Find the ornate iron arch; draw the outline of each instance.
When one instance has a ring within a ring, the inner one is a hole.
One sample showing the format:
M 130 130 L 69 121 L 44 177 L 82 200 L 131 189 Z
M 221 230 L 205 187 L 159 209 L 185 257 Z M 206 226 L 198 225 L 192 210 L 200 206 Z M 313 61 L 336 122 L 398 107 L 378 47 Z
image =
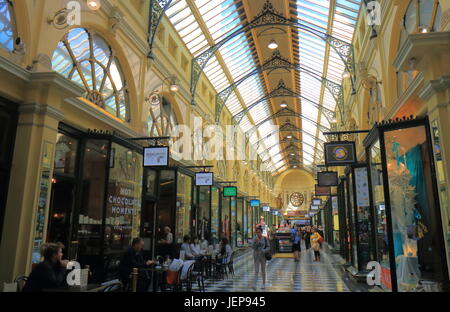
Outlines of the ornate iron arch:
M 274 52 L 271 58 L 262 65 L 244 76 L 236 82 L 217 94 L 216 97 L 216 123 L 220 123 L 220 118 L 223 108 L 232 92 L 243 82 L 247 79 L 257 74 L 259 74 L 265 71 L 272 71 L 278 69 L 298 70 L 307 74 L 317 80 L 327 88 L 335 100 L 338 108 L 344 116 L 344 94 L 342 86 L 329 80 L 310 70 L 303 67 L 299 64 L 290 63 L 287 59 L 283 58 L 278 50 Z M 276 97 L 294 97 L 303 99 L 311 103 L 316 107 L 325 111 L 325 115 L 330 122 L 336 118 L 336 113 L 313 101 L 287 88 L 283 81 L 281 80 L 278 86 L 269 94 L 247 107 L 249 110 L 243 110 L 233 117 L 243 114 L 240 118 L 241 120 L 248 111 L 258 104 L 265 100 Z
M 255 28 L 271 26 L 283 26 L 294 27 L 307 32 L 321 39 L 330 45 L 340 57 L 344 64 L 347 71 L 353 73 L 352 82 L 352 86 L 354 90 L 355 78 L 355 72 L 354 53 L 352 44 L 346 42 L 310 27 L 303 24 L 294 19 L 289 19 L 277 12 L 271 3 L 267 0 L 263 7 L 262 11 L 249 23 L 244 24 L 244 26 L 225 37 L 207 50 L 203 52 L 192 60 L 191 69 L 191 87 L 192 105 L 195 105 L 195 95 L 197 86 L 200 76 L 208 62 L 220 48 L 236 36 L 249 31 Z
M 292 117 L 303 118 L 317 126 L 321 132 L 328 132 L 332 130 L 320 124 L 308 117 L 302 114 L 300 114 L 289 108 L 283 108 L 276 113 L 266 118 L 262 121 L 257 124 L 245 133 L 245 134 L 249 136 L 253 134 L 259 127 L 268 121 L 276 118 L 283 117 Z
M 258 149 L 262 141 L 268 138 L 277 133 L 284 132 L 294 132 L 301 133 L 313 138 L 318 141 L 322 144 L 326 142 L 314 135 L 309 133 L 302 129 L 297 127 L 289 122 L 287 122 L 278 129 L 272 132 L 258 141 L 256 143 L 256 149 Z
M 153 50 L 153 46 L 158 27 L 165 13 L 170 6 L 173 0 L 150 0 L 149 12 L 148 33 L 148 40 L 149 48 L 147 57 L 151 59 L 154 58 L 152 50 Z

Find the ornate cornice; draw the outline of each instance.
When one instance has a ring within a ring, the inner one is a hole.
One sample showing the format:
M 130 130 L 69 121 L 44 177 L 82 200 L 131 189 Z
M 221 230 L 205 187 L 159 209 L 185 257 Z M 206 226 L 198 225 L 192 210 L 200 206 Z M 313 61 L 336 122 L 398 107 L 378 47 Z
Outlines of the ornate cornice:
M 437 93 L 443 92 L 448 89 L 450 89 L 450 75 L 445 75 L 447 76 L 442 76 L 441 78 L 436 80 L 432 80 L 426 83 L 426 85 L 419 91 L 418 96 L 425 101 L 429 100 L 431 97 Z

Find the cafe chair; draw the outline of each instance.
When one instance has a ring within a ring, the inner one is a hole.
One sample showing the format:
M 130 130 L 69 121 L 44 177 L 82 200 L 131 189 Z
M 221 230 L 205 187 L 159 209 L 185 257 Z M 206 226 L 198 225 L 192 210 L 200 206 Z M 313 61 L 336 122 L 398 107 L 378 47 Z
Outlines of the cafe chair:
M 168 291 L 173 291 L 171 292 L 179 291 L 181 287 L 181 275 L 183 267 L 182 267 L 177 271 L 168 271 L 166 277 L 166 282 L 165 289 Z
M 234 277 L 234 262 L 235 252 L 233 252 L 230 258 L 230 260 L 227 265 L 228 269 L 228 270 L 233 277 Z
M 205 273 L 207 269 L 207 264 L 208 260 L 204 257 L 203 259 L 196 261 L 194 265 L 193 274 L 192 272 L 193 278 L 197 281 L 199 289 L 199 290 L 205 292 L 204 280 L 205 278 Z
M 192 290 L 193 274 L 194 267 L 195 265 L 195 261 L 185 261 L 185 262 L 182 269 L 181 278 L 180 276 L 181 284 L 181 288 L 186 287 L 186 291 L 189 292 Z
M 13 281 L 17 284 L 17 288 L 19 292 L 22 292 L 22 290 L 28 280 L 28 276 L 19 276 Z
M 123 288 L 123 287 L 122 283 L 118 280 L 114 280 L 112 281 L 106 282 L 102 284 L 102 286 L 106 286 L 103 290 L 102 292 L 121 292 Z

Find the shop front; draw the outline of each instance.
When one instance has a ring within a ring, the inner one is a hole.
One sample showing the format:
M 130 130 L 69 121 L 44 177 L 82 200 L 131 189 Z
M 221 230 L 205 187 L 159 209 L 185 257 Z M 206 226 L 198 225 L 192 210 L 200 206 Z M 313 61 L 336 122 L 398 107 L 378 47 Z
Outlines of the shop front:
M 444 247 L 445 241 L 442 226 L 441 214 L 431 139 L 428 117 L 419 119 L 405 119 L 392 122 L 384 122 L 375 126 L 364 141 L 369 167 L 369 174 L 371 185 L 371 201 L 374 212 L 374 220 L 377 237 L 375 244 L 377 261 L 381 263 L 382 271 L 381 283 L 384 289 L 390 291 L 416 291 L 422 288 L 439 290 L 448 289 L 448 272 L 446 255 Z
M 347 180 L 345 176 L 339 178 L 338 191 L 338 205 L 339 227 L 340 253 L 344 260 L 348 263 L 351 261 L 350 250 L 351 252 L 350 245 L 349 234 L 347 212 L 347 193 L 346 182 Z
M 92 271 L 94 281 L 106 280 L 117 268 L 117 263 L 123 250 L 130 244 L 132 238 L 140 235 L 141 227 L 142 175 L 142 148 L 116 136 L 91 132 L 86 134 L 61 123 L 57 139 L 53 165 L 54 173 L 51 179 L 51 186 L 41 183 L 41 197 L 43 202 L 47 196 L 47 192 L 51 191 L 48 220 L 46 225 L 44 210 L 38 212 L 32 256 L 32 263 L 40 262 L 40 247 L 43 242 L 62 242 L 65 246 L 65 256 L 70 259 L 76 259 L 82 266 L 89 265 Z M 41 236 L 46 232 L 46 237 Z M 45 208 L 45 202 L 41 204 Z
M 15 136 L 17 125 L 18 114 L 16 105 L 10 102 L 0 98 L 0 243 L 1 239 L 7 197 L 12 158 L 14 148 Z

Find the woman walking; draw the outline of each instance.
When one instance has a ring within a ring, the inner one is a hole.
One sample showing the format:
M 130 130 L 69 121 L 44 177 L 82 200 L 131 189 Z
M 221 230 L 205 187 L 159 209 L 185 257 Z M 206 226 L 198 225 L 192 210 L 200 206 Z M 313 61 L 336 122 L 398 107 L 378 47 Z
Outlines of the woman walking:
M 314 261 L 320 262 L 320 247 L 321 249 L 320 242 L 321 237 L 320 234 L 315 230 L 317 229 L 313 228 L 311 230 L 311 239 L 310 237 L 311 242 L 311 246 L 314 251 L 315 260 Z
M 266 281 L 266 255 L 270 250 L 270 243 L 268 239 L 262 235 L 262 228 L 257 226 L 256 231 L 256 235 L 252 243 L 255 271 L 255 276 L 254 283 L 252 289 L 256 291 L 257 280 L 260 268 L 261 270 L 262 280 L 263 282 L 262 289 L 265 289 Z

